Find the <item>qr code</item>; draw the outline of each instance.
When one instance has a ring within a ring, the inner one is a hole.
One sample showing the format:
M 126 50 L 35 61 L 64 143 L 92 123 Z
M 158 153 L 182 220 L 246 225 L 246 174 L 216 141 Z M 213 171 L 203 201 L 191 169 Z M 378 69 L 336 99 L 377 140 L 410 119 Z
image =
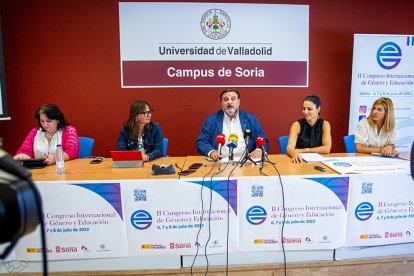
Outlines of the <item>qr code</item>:
M 252 197 L 263 197 L 263 186 L 257 185 L 253 185 L 252 188 Z
M 137 201 L 146 201 L 147 199 L 146 190 L 136 189 L 134 189 L 134 200 Z
M 372 193 L 372 191 L 373 183 L 369 182 L 363 182 L 362 184 L 362 188 L 361 193 L 364 194 Z

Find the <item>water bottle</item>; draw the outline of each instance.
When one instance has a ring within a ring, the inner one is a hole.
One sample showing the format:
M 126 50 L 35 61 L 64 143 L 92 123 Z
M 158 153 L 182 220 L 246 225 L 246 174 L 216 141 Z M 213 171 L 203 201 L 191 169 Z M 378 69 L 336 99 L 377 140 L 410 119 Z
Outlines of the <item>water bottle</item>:
M 59 174 L 64 174 L 64 155 L 63 150 L 61 144 L 58 144 L 56 150 L 55 158 L 56 162 L 56 173 Z

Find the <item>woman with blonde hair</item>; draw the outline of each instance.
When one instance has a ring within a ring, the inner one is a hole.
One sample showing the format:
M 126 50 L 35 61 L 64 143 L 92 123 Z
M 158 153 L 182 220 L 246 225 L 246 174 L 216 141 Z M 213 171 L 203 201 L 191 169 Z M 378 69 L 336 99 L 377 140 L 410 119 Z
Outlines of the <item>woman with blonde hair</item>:
M 395 148 L 395 125 L 394 108 L 392 99 L 383 97 L 378 99 L 373 103 L 371 111 L 368 117 L 359 121 L 356 128 L 355 137 L 356 151 L 360 153 L 375 153 L 387 156 L 398 156 L 399 152 Z

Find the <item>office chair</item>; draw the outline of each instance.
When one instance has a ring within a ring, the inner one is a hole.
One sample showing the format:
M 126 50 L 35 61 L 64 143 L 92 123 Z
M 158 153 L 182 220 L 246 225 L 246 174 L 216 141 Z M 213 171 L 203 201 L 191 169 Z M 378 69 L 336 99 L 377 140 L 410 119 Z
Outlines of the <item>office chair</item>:
M 348 135 L 343 138 L 344 139 L 345 151 L 347 153 L 356 153 L 356 149 L 354 139 L 355 141 L 355 135 L 351 134 L 353 135 Z
M 289 137 L 287 134 L 286 136 L 282 136 L 277 139 L 279 139 L 280 151 L 281 154 L 286 154 L 286 149 L 288 141 L 288 137 Z
M 83 158 L 91 156 L 92 154 L 94 143 L 95 140 L 91 138 L 85 137 L 79 137 L 80 148 L 79 153 L 79 158 Z

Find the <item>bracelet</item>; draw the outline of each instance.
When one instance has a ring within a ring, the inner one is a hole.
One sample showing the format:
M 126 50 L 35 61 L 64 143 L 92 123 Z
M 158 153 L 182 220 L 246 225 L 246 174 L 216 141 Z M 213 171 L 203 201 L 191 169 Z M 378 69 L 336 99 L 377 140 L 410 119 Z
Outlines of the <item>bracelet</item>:
M 305 151 L 307 153 L 311 150 L 308 148 L 306 148 Z

